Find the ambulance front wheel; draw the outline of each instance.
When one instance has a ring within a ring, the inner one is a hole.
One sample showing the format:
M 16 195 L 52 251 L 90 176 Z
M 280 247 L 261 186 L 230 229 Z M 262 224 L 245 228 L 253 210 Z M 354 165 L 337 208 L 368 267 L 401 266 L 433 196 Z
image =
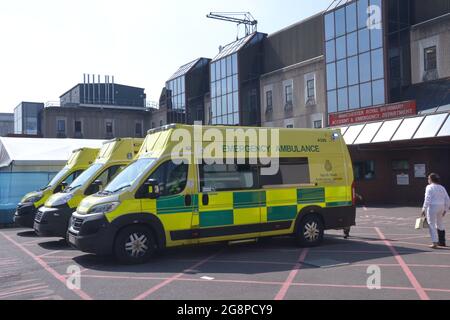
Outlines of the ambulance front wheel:
M 318 246 L 323 243 L 324 233 L 324 225 L 322 220 L 320 216 L 316 214 L 309 214 L 299 221 L 298 225 L 296 229 L 296 233 L 295 236 L 300 247 L 313 247 Z
M 157 244 L 152 231 L 148 227 L 141 225 L 131 225 L 133 226 L 126 227 L 119 232 L 116 238 L 114 246 L 114 252 L 115 256 L 120 263 L 127 264 L 141 264 L 149 261 L 157 250 Z

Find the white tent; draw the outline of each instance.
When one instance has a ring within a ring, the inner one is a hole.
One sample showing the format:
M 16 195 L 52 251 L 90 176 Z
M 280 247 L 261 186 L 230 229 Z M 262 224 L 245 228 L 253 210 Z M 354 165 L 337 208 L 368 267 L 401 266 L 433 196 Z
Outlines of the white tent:
M 0 137 L 0 224 L 13 222 L 13 215 L 16 205 L 25 194 L 38 189 L 46 185 L 51 179 L 65 164 L 74 150 L 85 147 L 96 148 L 101 148 L 103 144 L 103 140 L 50 139 L 30 138 L 18 138 Z
M 40 171 L 45 168 L 45 170 L 52 169 L 57 171 L 61 169 L 67 161 L 73 151 L 84 147 L 97 148 L 101 148 L 104 140 L 65 139 L 52 139 L 30 138 L 18 138 L 0 137 L 0 171 L 6 171 L 10 172 L 19 171 L 24 172 L 35 171 Z

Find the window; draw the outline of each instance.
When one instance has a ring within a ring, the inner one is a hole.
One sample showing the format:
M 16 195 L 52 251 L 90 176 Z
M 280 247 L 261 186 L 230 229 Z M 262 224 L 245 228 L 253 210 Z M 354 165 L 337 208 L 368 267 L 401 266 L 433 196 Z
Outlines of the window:
M 266 110 L 268 111 L 272 111 L 273 109 L 273 95 L 272 90 L 270 90 L 266 92 Z
M 105 125 L 106 132 L 108 135 L 112 135 L 113 133 L 113 121 L 111 120 L 106 120 Z
M 72 183 L 83 171 L 84 170 L 79 170 L 74 172 L 65 178 L 64 181 L 60 181 L 63 182 L 64 182 L 68 185 L 72 184 Z M 58 175 L 54 177 L 54 178 L 50 183 L 49 185 L 52 186 L 58 182 L 62 177 L 59 173 Z M 54 193 L 58 193 L 62 191 L 63 189 L 62 183 L 54 189 Z
M 310 99 L 314 99 L 315 97 L 315 79 L 311 79 L 307 81 L 307 96 L 308 100 Z
M 425 65 L 425 71 L 433 71 L 437 69 L 437 59 L 436 46 L 432 46 L 434 47 L 431 47 L 424 49 L 424 56 L 425 62 L 424 67 Z
M 58 119 L 57 122 L 57 133 L 60 134 L 65 134 L 66 132 L 66 120 L 62 119 Z
M 158 167 L 149 178 L 158 181 L 161 196 L 167 196 L 176 195 L 182 193 L 186 187 L 187 183 L 188 169 L 188 164 L 182 164 L 178 165 L 171 161 L 167 161 Z
M 82 122 L 80 121 L 75 121 L 74 126 L 75 133 L 81 133 L 82 131 Z
M 293 100 L 293 88 L 292 84 L 290 84 L 285 86 L 285 103 L 288 104 L 292 104 Z
M 135 137 L 142 137 L 143 133 L 142 122 L 136 122 L 135 125 Z
M 160 127 L 164 126 L 163 125 L 163 120 L 160 120 Z
M 363 108 L 384 104 L 385 100 L 384 84 L 385 80 L 385 65 L 383 42 L 383 34 L 384 34 L 382 17 L 375 17 L 372 6 L 378 6 L 382 13 L 382 0 L 358 0 L 350 1 L 326 14 L 324 18 L 325 32 L 326 76 L 327 108 L 329 112 L 338 112 Z
M 211 85 L 211 104 L 213 108 L 210 122 L 213 124 L 234 124 L 232 119 L 239 118 L 239 104 L 234 101 L 234 95 L 238 96 L 239 91 L 238 68 L 238 57 L 236 53 L 232 55 L 229 55 L 222 58 L 213 63 L 216 69 L 216 74 L 215 81 L 211 80 L 210 87 Z
M 113 180 L 116 175 L 126 167 L 121 165 L 115 165 L 117 166 L 112 166 L 101 173 L 96 180 L 96 181 L 100 181 L 102 182 L 102 186 L 103 188 L 107 186 L 109 182 Z
M 354 172 L 355 180 L 361 181 L 362 180 L 374 180 L 375 178 L 375 162 L 370 160 L 369 161 L 357 162 L 354 163 Z
M 294 127 L 294 125 L 293 124 L 290 124 L 286 125 L 286 128 L 291 129 L 295 128 Z
M 410 167 L 409 165 L 409 161 L 407 160 L 396 160 L 392 162 L 392 169 L 395 171 L 408 171 Z
M 280 161 L 280 167 L 279 172 L 275 175 L 266 176 L 260 175 L 260 183 L 261 187 L 266 188 L 272 186 L 287 185 L 310 184 L 310 179 L 309 162 L 307 158 L 281 158 Z
M 236 190 L 245 190 L 257 188 L 257 166 L 245 165 L 234 164 L 230 165 L 226 164 L 211 164 L 213 165 L 203 164 L 200 169 L 201 188 L 202 192 L 212 192 Z
M 63 181 L 66 182 L 68 186 L 69 185 L 83 172 L 83 170 L 80 170 L 76 171 L 71 174 L 67 177 L 65 177 L 67 178 Z
M 314 121 L 313 124 L 315 129 L 319 129 L 323 128 L 322 121 L 323 120 L 316 120 L 318 121 Z

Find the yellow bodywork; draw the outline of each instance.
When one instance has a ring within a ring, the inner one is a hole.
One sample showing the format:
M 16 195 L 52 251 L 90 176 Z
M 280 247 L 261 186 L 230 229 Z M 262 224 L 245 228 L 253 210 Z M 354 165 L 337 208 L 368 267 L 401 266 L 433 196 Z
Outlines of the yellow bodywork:
M 105 142 L 94 161 L 91 165 L 97 167 L 97 168 L 86 181 L 84 184 L 72 192 L 66 193 L 57 193 L 50 197 L 45 203 L 45 207 L 53 207 L 55 202 L 71 193 L 71 198 L 67 203 L 69 207 L 75 210 L 80 203 L 86 196 L 85 192 L 90 185 L 105 171 L 114 166 L 118 166 L 125 167 L 136 158 L 144 140 L 139 138 L 123 138 L 121 139 L 116 139 Z
M 106 218 L 110 223 L 129 214 L 140 213 L 154 215 L 162 223 L 166 236 L 166 246 L 171 247 L 190 244 L 237 240 L 293 234 L 296 220 L 303 208 L 313 206 L 324 208 L 352 207 L 352 194 L 353 172 L 350 156 L 346 145 L 339 130 L 278 129 L 279 145 L 268 139 L 267 144 L 261 143 L 254 147 L 245 137 L 246 129 L 255 129 L 258 133 L 265 128 L 203 127 L 204 131 L 210 129 L 225 134 L 227 129 L 241 129 L 238 135 L 238 139 L 233 142 L 223 141 L 215 141 L 221 146 L 222 152 L 217 152 L 217 158 L 232 158 L 236 152 L 241 152 L 240 157 L 247 159 L 256 157 L 256 150 L 265 151 L 269 145 L 271 150 L 277 150 L 279 158 L 308 158 L 310 183 L 302 185 L 263 186 L 257 190 L 215 192 L 211 190 L 200 190 L 198 162 L 194 162 L 195 147 L 192 147 L 188 156 L 189 166 L 186 189 L 178 195 L 163 197 L 156 199 L 135 199 L 136 192 L 160 164 L 173 158 L 174 150 L 181 140 L 179 136 L 180 130 L 185 130 L 192 138 L 191 144 L 197 144 L 203 152 L 214 139 L 204 135 L 196 135 L 194 126 L 174 125 L 158 130 L 150 131 L 139 152 L 138 159 L 155 158 L 155 164 L 130 187 L 114 197 L 108 196 L 102 197 L 97 195 L 85 198 L 76 211 L 81 214 L 88 214 L 92 207 L 113 201 L 120 203 L 115 210 L 106 214 Z M 240 231 L 234 234 L 220 235 L 227 228 L 233 228 Z M 197 232 L 210 233 L 207 237 L 196 237 Z M 186 196 L 191 197 L 191 204 L 186 206 L 185 202 Z M 206 206 L 202 200 L 206 195 L 210 200 Z M 193 236 L 182 237 L 191 231 Z M 286 221 L 287 228 L 279 227 Z M 254 225 L 262 226 L 255 230 Z M 218 236 L 213 235 L 218 230 Z
M 56 189 L 61 188 L 61 184 L 66 181 L 66 179 L 76 172 L 80 173 L 89 167 L 94 162 L 98 155 L 100 149 L 94 148 L 84 148 L 80 149 L 74 150 L 70 157 L 65 166 L 54 178 L 46 189 L 42 191 L 42 198 L 34 203 L 34 207 L 38 208 L 45 204 L 45 203 L 54 193 Z M 25 200 L 37 195 L 40 192 L 36 191 L 27 194 L 23 198 L 21 202 L 23 203 Z

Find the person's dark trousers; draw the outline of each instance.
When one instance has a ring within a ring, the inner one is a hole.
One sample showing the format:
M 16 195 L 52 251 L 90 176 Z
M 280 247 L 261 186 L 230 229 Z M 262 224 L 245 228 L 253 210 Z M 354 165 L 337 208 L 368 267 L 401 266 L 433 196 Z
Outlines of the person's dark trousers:
M 345 228 L 344 231 L 344 239 L 348 239 L 350 236 L 350 234 L 351 228 Z
M 439 245 L 442 247 L 445 247 L 446 245 L 446 234 L 445 230 L 441 231 L 443 230 L 438 230 L 439 241 Z

